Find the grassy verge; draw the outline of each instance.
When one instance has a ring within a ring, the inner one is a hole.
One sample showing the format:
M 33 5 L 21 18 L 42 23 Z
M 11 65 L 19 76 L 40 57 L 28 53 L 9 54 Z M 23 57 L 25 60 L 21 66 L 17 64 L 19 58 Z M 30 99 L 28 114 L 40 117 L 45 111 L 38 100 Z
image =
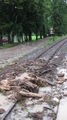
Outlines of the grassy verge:
M 47 40 L 46 45 L 50 45 L 56 41 L 59 41 L 63 39 L 67 38 L 67 35 L 63 36 L 65 35 L 61 36 L 56 36 L 50 37 L 48 41 Z
M 6 44 L 1 45 L 0 48 L 1 49 L 5 48 L 9 48 L 19 45 L 17 43 L 11 44 L 6 43 Z
M 14 44 L 10 44 L 6 43 L 2 45 L 0 45 L 0 49 L 8 48 L 13 47 L 17 45 L 18 45 L 17 41 L 16 39 Z M 34 35 L 32 35 L 32 42 L 35 42 L 36 40 L 36 36 Z M 38 41 L 40 38 L 40 36 L 38 36 Z
M 63 40 L 61 39 L 67 38 L 67 35 L 63 36 L 58 36 L 50 37 L 48 41 L 46 41 L 45 45 L 50 45 L 56 41 Z M 12 44 L 7 44 L 9 43 L 3 44 L 1 47 L 0 45 L 0 49 L 6 48 L 10 48 L 18 45 L 17 41 L 16 43 Z M 34 35 L 32 35 L 32 42 L 36 42 L 36 36 Z M 38 36 L 38 40 L 40 40 L 40 36 Z

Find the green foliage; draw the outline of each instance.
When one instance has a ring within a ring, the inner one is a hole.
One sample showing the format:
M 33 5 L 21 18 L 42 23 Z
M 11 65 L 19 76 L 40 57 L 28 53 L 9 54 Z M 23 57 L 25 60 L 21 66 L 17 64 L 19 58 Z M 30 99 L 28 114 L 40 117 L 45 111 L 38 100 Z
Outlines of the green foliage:
M 8 42 L 10 43 L 14 43 L 14 36 L 17 36 L 17 41 L 20 42 L 27 41 L 31 41 L 32 39 L 32 34 L 34 33 L 36 36 L 36 41 L 38 38 L 39 35 L 41 39 L 42 37 L 44 37 L 48 34 L 50 34 L 50 29 L 53 25 L 56 34 L 60 35 L 62 34 L 66 34 L 67 30 L 67 12 L 66 14 L 67 8 L 67 2 L 66 4 L 65 0 L 1 0 L 0 3 L 0 41 L 4 34 L 6 35 L 7 33 L 8 38 Z M 25 36 L 23 40 L 23 35 Z
M 64 16 L 66 9 L 66 4 L 64 0 L 52 0 L 52 16 L 53 26 L 56 34 L 60 35 L 64 34 L 64 30 L 63 32 L 64 28 L 63 30 L 64 26 Z
M 56 41 L 59 41 L 64 39 L 67 38 L 67 35 L 63 36 L 65 35 L 61 36 L 58 36 L 56 35 L 51 37 L 50 37 L 48 41 L 47 40 L 46 45 L 50 45 Z

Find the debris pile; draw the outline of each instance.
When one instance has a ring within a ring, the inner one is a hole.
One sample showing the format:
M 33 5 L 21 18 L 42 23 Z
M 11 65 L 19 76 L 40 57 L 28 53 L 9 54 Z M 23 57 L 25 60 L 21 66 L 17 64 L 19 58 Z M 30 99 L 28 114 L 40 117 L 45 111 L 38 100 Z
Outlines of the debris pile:
M 62 73 L 58 73 L 57 74 L 55 65 L 49 64 L 44 60 L 43 59 L 39 59 L 35 61 L 29 61 L 25 63 L 22 64 L 22 66 L 19 66 L 13 69 L 11 69 L 11 74 L 10 72 L 7 79 L 7 77 L 4 79 L 0 81 L 0 91 L 6 94 L 8 97 L 16 102 L 24 99 L 25 101 L 25 108 L 23 108 L 23 110 L 27 109 L 28 113 L 28 117 L 38 120 L 41 119 L 46 119 L 46 118 L 50 120 L 52 117 L 52 120 L 56 118 L 56 115 L 58 111 L 58 106 L 61 98 L 59 98 L 63 96 L 62 95 L 60 89 L 61 86 L 60 85 L 66 81 L 65 75 Z M 12 76 L 11 78 L 11 75 L 14 75 L 14 77 Z M 32 107 L 32 112 L 31 110 Z M 34 111 L 37 110 L 36 112 Z M 20 69 L 21 67 L 21 71 Z M 58 92 L 59 90 L 60 92 Z M 26 115 L 25 117 L 27 117 Z M 14 71 L 15 70 L 17 71 Z M 18 71 L 20 72 L 17 72 Z M 28 99 L 25 99 L 26 98 Z
M 18 93 L 19 91 L 19 95 L 20 94 L 24 97 L 39 97 L 37 98 L 43 97 L 37 94 L 39 86 L 40 85 L 41 86 L 45 86 L 46 81 L 45 80 L 38 77 L 32 74 L 27 73 L 23 73 L 23 74 L 18 77 L 17 77 L 13 80 L 7 81 L 9 80 L 2 80 L 0 83 L 0 90 L 3 91 L 10 91 L 17 92 Z
M 52 85 L 56 84 L 53 82 L 55 82 L 53 78 L 54 73 L 53 72 L 53 68 L 52 70 L 51 66 L 47 65 L 45 60 L 39 59 L 35 61 L 30 61 L 24 64 L 23 64 L 22 68 L 24 69 L 24 72 L 20 73 L 16 76 L 15 76 L 14 80 L 13 78 L 11 79 L 12 78 L 8 79 L 6 78 L 5 80 L 1 80 L 0 83 L 0 90 L 3 91 L 12 91 L 20 94 L 24 97 L 37 97 L 41 98 L 42 96 L 38 94 L 39 87 L 44 87 L 49 85 L 47 84 Z M 49 73 L 49 76 L 46 74 Z M 13 70 L 12 73 L 14 72 Z M 18 69 L 20 69 L 19 67 Z

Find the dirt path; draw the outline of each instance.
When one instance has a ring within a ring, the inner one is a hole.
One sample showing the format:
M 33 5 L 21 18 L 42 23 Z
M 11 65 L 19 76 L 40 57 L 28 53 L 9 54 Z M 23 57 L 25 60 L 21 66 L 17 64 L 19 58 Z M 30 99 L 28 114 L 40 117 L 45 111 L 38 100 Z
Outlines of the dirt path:
M 25 56 L 23 55 L 28 55 L 26 54 L 33 52 L 31 51 L 37 50 L 37 49 L 42 47 L 45 46 L 45 42 L 49 39 L 47 38 L 45 39 L 44 39 L 38 42 L 32 43 L 28 43 L 23 45 L 19 45 L 15 47 L 4 49 L 0 49 L 0 67 L 2 67 L 6 64 L 7 66 L 10 62 L 11 63 L 19 58 Z

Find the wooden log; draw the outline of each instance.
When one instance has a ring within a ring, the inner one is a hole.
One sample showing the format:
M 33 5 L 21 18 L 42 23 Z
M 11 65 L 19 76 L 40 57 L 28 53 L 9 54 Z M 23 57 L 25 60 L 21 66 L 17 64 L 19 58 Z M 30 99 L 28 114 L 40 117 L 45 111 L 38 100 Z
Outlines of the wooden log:
M 10 91 L 11 90 L 10 86 L 6 86 L 0 85 L 0 91 Z
M 9 85 L 9 81 L 7 80 L 4 80 L 0 81 L 0 90 L 3 91 L 3 90 L 8 91 L 11 89 Z
M 36 93 L 28 92 L 20 91 L 19 94 L 23 97 L 32 98 L 30 97 L 35 98 L 42 98 L 43 96 Z
M 37 92 L 38 90 L 38 86 L 35 84 L 28 80 L 25 80 L 21 82 L 20 85 L 21 87 L 26 89 L 32 92 Z
M 46 79 L 44 79 L 40 77 L 35 77 L 38 79 L 33 79 L 31 80 L 37 84 L 43 85 L 44 86 L 47 82 L 48 84 L 53 86 L 53 85 L 56 83 Z
M 37 87 L 37 85 L 32 83 L 32 82 L 28 80 L 23 80 L 25 81 L 20 82 L 19 86 L 20 86 L 24 85 L 28 87 L 35 88 Z
M 33 83 L 38 85 L 39 86 L 44 86 L 46 82 L 45 83 L 45 79 L 38 77 L 34 75 L 32 75 L 29 81 Z
M 23 80 L 14 80 L 10 81 L 10 84 L 9 84 L 11 88 L 11 89 L 20 87 L 21 88 L 27 89 L 27 90 L 35 92 L 36 91 L 38 91 L 38 86 L 30 81 L 28 81 L 30 80 L 26 78 Z

